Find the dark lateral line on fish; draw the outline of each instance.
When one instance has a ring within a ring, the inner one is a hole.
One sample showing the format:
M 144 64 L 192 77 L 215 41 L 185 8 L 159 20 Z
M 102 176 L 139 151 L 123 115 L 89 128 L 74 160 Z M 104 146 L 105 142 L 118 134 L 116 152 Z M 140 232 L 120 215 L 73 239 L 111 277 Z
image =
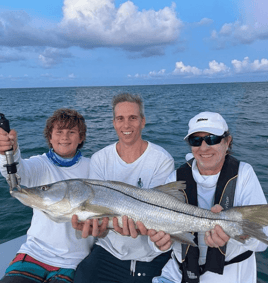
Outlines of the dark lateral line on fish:
M 150 205 L 160 208 L 177 213 L 180 213 L 185 215 L 194 217 L 202 219 L 204 219 L 204 217 L 198 215 L 194 215 L 180 211 L 172 209 L 158 205 L 147 202 L 135 197 L 121 191 L 114 188 L 112 188 L 108 186 L 97 184 L 99 185 L 93 184 L 91 185 L 99 186 L 107 188 L 111 190 L 113 190 L 122 194 L 133 199 L 144 203 Z M 223 219 L 218 219 L 206 217 L 207 220 L 218 220 L 230 222 L 236 222 L 235 220 Z

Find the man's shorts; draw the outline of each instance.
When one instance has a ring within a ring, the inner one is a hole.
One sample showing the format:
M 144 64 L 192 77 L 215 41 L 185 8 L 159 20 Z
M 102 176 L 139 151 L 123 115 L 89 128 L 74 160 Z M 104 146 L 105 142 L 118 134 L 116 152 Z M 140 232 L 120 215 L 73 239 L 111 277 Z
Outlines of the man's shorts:
M 73 281 L 75 270 L 73 269 L 68 269 L 56 267 L 48 265 L 36 260 L 30 256 L 26 254 L 17 254 L 16 256 L 10 264 L 6 271 L 5 275 L 0 281 L 2 283 L 7 283 L 11 282 L 17 283 L 21 282 L 38 283 L 51 282 L 51 283 L 55 282 L 60 283 L 72 283 Z

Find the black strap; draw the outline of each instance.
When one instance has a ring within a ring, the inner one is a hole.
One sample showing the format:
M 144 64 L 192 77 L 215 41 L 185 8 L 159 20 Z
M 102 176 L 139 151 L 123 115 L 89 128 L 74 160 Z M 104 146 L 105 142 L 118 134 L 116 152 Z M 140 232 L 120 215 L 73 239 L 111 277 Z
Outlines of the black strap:
M 253 254 L 253 253 L 254 252 L 249 250 L 235 257 L 229 261 L 227 262 L 225 262 L 225 266 L 229 265 L 230 264 L 237 263 L 243 261 L 248 258 Z
M 225 210 L 233 206 L 234 197 L 238 172 L 239 168 L 239 161 L 233 157 L 229 155 L 227 155 L 224 163 L 218 180 L 216 189 L 215 194 L 214 204 L 220 204 Z M 225 263 L 226 245 L 217 249 L 208 247 L 205 265 L 202 268 L 202 274 L 208 271 L 213 272 L 219 274 L 223 274 Z
M 199 276 L 208 271 L 223 275 L 224 266 L 245 260 L 253 253 L 248 251 L 236 257 L 229 262 L 225 262 L 226 245 L 218 249 L 208 247 L 207 255 L 205 264 L 201 266 L 198 265 L 199 257 L 199 251 L 198 247 L 189 246 L 182 244 L 182 263 L 178 263 L 182 272 L 183 277 L 182 282 L 189 282 L 194 283 L 199 282 Z M 218 180 L 215 195 L 214 204 L 220 204 L 225 210 L 233 206 L 234 197 L 237 177 L 239 166 L 239 161 L 234 158 L 234 157 L 227 155 Z M 197 194 L 197 186 L 192 175 L 192 165 L 193 159 L 192 159 L 180 167 L 177 171 L 177 181 L 182 180 L 186 181 L 186 188 L 187 202 L 198 207 Z M 197 232 L 195 233 L 195 241 L 198 246 Z
M 253 253 L 254 252 L 249 250 L 245 252 L 241 254 L 240 254 L 229 261 L 225 261 L 224 266 L 226 266 L 232 264 L 241 262 L 249 258 Z M 201 275 L 206 272 L 204 270 L 205 265 L 206 264 L 202 265 L 201 264 L 199 272 L 200 274 Z M 176 256 L 175 257 L 175 258 L 181 270 L 184 270 L 183 265 L 185 264 L 179 262 Z M 191 280 L 190 282 L 195 282 Z M 198 281 L 200 280 L 196 281 L 196 282 L 200 282 Z M 185 273 L 185 271 L 182 272 Z M 181 281 L 184 282 L 186 281 Z

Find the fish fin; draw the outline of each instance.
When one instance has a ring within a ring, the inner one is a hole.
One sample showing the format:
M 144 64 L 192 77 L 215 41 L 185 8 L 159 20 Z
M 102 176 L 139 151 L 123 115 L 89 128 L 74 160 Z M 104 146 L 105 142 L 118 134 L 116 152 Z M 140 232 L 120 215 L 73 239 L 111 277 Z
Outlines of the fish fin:
M 175 232 L 170 235 L 172 240 L 179 242 L 183 244 L 189 244 L 195 247 L 196 245 L 194 241 L 194 235 L 188 232 Z
M 80 208 L 82 210 L 89 211 L 93 214 L 95 215 L 88 217 L 88 219 L 102 218 L 105 217 L 114 217 L 121 216 L 110 209 L 105 207 L 89 204 L 87 201 L 83 203 Z
M 184 203 L 186 202 L 185 194 L 184 190 L 186 187 L 185 181 L 175 181 L 177 182 L 172 182 L 165 185 L 162 185 L 154 188 L 152 189 L 157 190 L 173 196 L 175 197 L 180 201 Z
M 238 235 L 240 236 L 235 236 L 234 239 L 239 242 L 243 244 L 245 244 L 245 240 L 247 240 L 245 238 L 241 238 L 242 235 Z
M 247 235 L 247 236 L 255 238 L 265 243 L 266 244 L 268 244 L 268 239 L 267 235 L 263 232 L 263 227 L 268 226 L 268 204 L 265 205 L 252 205 L 248 206 L 234 207 L 228 210 L 228 213 L 234 211 L 239 212 L 242 216 L 243 219 L 240 223 L 241 227 L 243 230 L 243 234 L 239 236 L 238 240 L 236 236 L 236 240 L 242 242 L 244 237 L 241 238 L 242 235 Z

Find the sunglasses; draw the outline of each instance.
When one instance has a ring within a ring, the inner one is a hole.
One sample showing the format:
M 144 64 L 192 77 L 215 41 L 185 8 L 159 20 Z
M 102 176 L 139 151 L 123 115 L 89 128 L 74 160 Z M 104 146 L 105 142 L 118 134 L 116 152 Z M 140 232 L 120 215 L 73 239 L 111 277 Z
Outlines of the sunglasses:
M 202 145 L 203 140 L 210 146 L 215 145 L 220 143 L 222 139 L 228 136 L 228 134 L 226 133 L 221 136 L 213 135 L 212 134 L 207 136 L 202 137 L 194 136 L 190 136 L 187 141 L 190 145 L 191 146 L 198 147 Z

